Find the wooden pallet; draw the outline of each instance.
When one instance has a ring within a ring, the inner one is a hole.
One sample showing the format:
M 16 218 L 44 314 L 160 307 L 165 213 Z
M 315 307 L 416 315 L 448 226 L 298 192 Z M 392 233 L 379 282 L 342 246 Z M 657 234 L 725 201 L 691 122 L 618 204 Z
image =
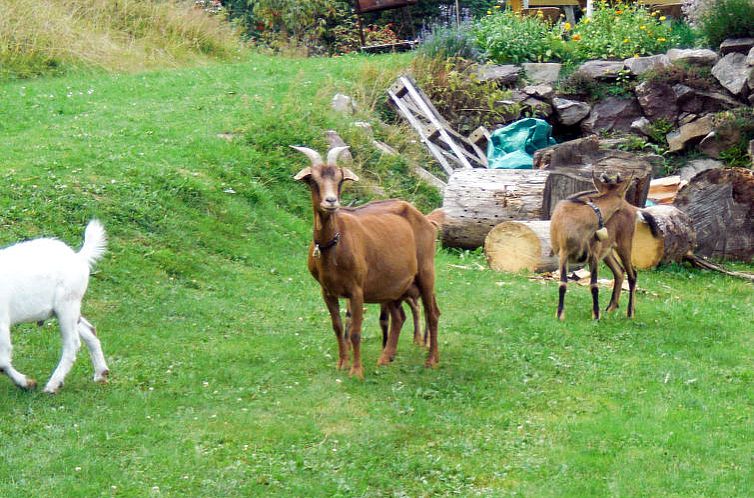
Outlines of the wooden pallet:
M 454 130 L 446 120 L 442 117 L 426 95 L 419 89 L 414 81 L 408 76 L 401 76 L 388 90 L 389 99 L 396 107 L 401 116 L 407 120 L 420 136 L 421 140 L 448 175 L 452 174 L 454 170 L 475 167 L 484 168 L 488 167 L 486 155 L 480 148 L 465 137 Z

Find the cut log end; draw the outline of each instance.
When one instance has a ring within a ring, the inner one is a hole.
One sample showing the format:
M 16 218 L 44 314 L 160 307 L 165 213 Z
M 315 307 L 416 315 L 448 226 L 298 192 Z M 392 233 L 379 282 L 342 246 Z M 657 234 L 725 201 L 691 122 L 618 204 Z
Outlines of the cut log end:
M 661 237 L 655 237 L 652 233 L 647 223 L 639 221 L 636 225 L 632 247 L 632 264 L 637 269 L 648 269 L 653 268 L 659 265 L 663 257 L 664 241 Z
M 549 239 L 549 221 L 532 221 L 526 222 L 511 221 L 501 223 L 492 229 L 485 239 L 485 254 L 490 268 L 497 271 L 511 272 L 530 271 L 551 271 L 557 268 L 557 258 L 552 255 Z

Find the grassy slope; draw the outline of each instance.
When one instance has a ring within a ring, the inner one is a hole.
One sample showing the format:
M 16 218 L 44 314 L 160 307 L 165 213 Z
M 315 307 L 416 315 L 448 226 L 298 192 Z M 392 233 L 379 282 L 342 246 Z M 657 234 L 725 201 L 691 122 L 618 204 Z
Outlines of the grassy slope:
M 405 332 L 396 362 L 388 368 L 369 367 L 363 383 L 334 370 L 336 348 L 317 286 L 305 270 L 304 260 L 309 230 L 308 193 L 289 179 L 305 161 L 286 147 L 297 142 L 322 147 L 321 131 L 327 128 L 350 129 L 327 111 L 328 99 L 340 83 L 362 74 L 363 59 L 299 60 L 254 57 L 248 63 L 122 77 L 70 78 L 0 86 L 0 156 L 3 160 L 0 243 L 45 234 L 79 245 L 86 220 L 95 215 L 104 221 L 111 237 L 110 251 L 92 279 L 83 312 L 97 325 L 112 372 L 109 386 L 91 384 L 91 368 L 84 350 L 58 397 L 22 392 L 1 378 L 0 496 L 142 496 L 157 492 L 173 496 L 354 496 L 456 494 L 551 496 L 744 496 L 754 487 L 753 450 L 752 285 L 722 277 L 676 269 L 641 274 L 637 320 L 611 316 L 598 325 L 589 320 L 588 290 L 574 286 L 568 296 L 568 322 L 554 322 L 557 286 L 482 270 L 478 254 L 438 253 L 438 297 L 441 310 L 441 367 L 431 372 L 422 367 L 424 353 L 410 345 Z M 14 332 L 16 368 L 45 381 L 60 355 L 55 323 L 19 327 Z M 369 308 L 364 358 L 373 366 L 380 346 L 375 309 Z M 215 136 L 230 131 L 240 137 L 229 143 Z M 428 208 L 427 196 L 418 190 L 415 196 Z

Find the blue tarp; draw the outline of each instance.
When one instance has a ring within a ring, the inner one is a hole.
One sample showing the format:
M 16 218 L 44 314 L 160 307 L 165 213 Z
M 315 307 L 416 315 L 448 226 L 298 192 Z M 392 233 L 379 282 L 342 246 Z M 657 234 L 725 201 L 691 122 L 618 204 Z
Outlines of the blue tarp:
M 551 135 L 552 127 L 544 120 L 533 118 L 527 118 L 515 122 L 505 127 L 492 132 L 488 145 L 487 152 L 489 168 L 514 169 L 531 169 L 533 165 L 533 155 L 536 150 L 557 144 Z

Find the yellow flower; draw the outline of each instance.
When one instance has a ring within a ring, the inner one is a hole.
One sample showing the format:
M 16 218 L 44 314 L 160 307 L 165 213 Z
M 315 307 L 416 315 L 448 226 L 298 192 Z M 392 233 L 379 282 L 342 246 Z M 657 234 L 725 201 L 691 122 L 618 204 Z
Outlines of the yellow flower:
M 538 10 L 536 14 L 538 18 L 539 17 L 543 17 L 544 16 L 543 11 L 539 10 Z
M 572 36 L 572 40 L 577 41 L 578 41 L 582 38 L 581 37 L 578 33 Z
M 641 30 L 646 30 L 646 26 L 644 25 L 642 25 L 638 28 Z
M 494 8 L 497 9 L 501 9 L 501 6 L 499 5 L 495 5 Z
M 587 18 L 582 21 L 586 24 L 589 24 L 591 20 L 591 18 Z
M 571 24 L 569 22 L 565 22 L 567 23 L 564 23 L 564 30 L 569 31 L 571 30 Z
M 662 37 L 660 37 L 656 40 L 659 42 L 663 42 L 667 41 L 666 38 Z
M 490 11 L 489 9 L 487 12 L 487 15 L 491 15 L 492 13 L 491 9 Z
M 635 53 L 633 57 L 635 58 L 639 58 L 641 56 L 637 53 Z
M 629 38 L 625 38 L 623 41 L 623 43 L 628 43 L 630 41 Z
M 616 15 L 620 15 L 624 12 L 621 10 L 617 10 L 615 11 Z
M 662 16 L 658 19 L 661 21 L 665 21 L 667 18 L 666 16 Z
M 658 13 L 656 10 L 655 12 L 651 12 L 650 16 L 651 15 L 652 16 L 656 16 Z

